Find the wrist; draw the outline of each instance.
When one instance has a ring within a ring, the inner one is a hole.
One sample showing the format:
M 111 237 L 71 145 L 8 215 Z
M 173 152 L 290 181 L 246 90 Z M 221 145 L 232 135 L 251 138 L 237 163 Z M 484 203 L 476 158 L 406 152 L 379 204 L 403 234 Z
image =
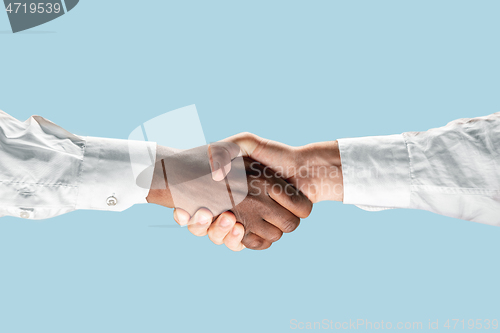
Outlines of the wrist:
M 336 141 L 331 141 L 314 143 L 299 147 L 301 154 L 306 158 L 330 165 L 341 166 L 340 152 L 339 148 L 338 141 L 334 140 Z
M 339 147 L 337 141 L 324 142 L 309 144 L 298 148 L 299 163 L 302 170 L 307 170 L 307 173 L 297 175 L 303 179 L 305 174 L 308 180 L 307 183 L 308 187 L 306 195 L 314 202 L 325 201 L 343 201 L 343 180 L 341 160 Z
M 164 206 L 170 208 L 175 208 L 171 192 L 170 191 L 166 174 L 164 159 L 171 155 L 172 151 L 166 147 L 158 146 L 156 154 L 156 162 L 154 168 L 153 176 L 150 188 L 148 195 L 146 199 L 148 203 L 152 203 Z
M 167 187 L 163 189 L 155 188 L 152 187 L 149 192 L 147 197 L 146 198 L 147 202 L 150 203 L 161 205 L 170 208 L 175 208 L 171 193 Z

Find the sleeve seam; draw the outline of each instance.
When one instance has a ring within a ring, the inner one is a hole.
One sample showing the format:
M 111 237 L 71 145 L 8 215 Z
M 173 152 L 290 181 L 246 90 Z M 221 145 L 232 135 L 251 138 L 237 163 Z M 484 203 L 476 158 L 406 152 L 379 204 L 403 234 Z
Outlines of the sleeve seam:
M 12 184 L 34 185 L 37 186 L 57 187 L 67 187 L 74 188 L 78 186 L 76 185 L 64 184 L 52 183 L 54 184 L 48 183 L 39 183 L 23 182 L 5 181 L 1 181 L 0 179 L 0 183 L 7 185 Z
M 403 133 L 402 135 L 407 153 L 408 159 L 408 163 L 409 171 L 408 169 L 409 186 L 409 190 L 410 192 L 408 206 L 409 207 L 411 206 L 412 198 L 413 190 L 412 192 L 413 182 L 413 176 L 414 172 L 413 171 L 412 160 L 410 151 L 409 146 L 406 135 Z
M 458 194 L 479 195 L 496 195 L 500 194 L 500 190 L 477 188 L 452 187 L 439 186 L 425 185 L 413 185 L 410 187 L 416 191 L 420 190 L 424 191 L 437 192 L 448 194 Z
M 83 173 L 85 166 L 87 147 L 87 141 L 85 137 L 85 142 L 82 148 L 82 156 L 78 177 L 78 185 L 76 197 L 76 200 L 74 204 L 74 209 L 77 210 L 78 202 L 79 202 L 80 194 L 81 187 L 83 183 Z

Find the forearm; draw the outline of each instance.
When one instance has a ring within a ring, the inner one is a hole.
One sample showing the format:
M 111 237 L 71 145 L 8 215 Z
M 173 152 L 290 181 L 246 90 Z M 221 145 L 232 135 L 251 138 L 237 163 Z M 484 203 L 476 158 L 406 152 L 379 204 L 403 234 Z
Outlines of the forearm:
M 136 175 L 153 163 L 149 157 L 155 154 L 155 144 L 148 142 L 91 137 L 82 137 L 72 134 L 53 123 L 39 116 L 33 116 L 23 123 L 3 112 L 0 112 L 0 155 L 1 165 L 0 216 L 9 215 L 32 219 L 41 219 L 48 218 L 79 209 L 122 211 L 138 203 L 145 203 L 149 187 L 139 187 L 136 182 Z M 152 172 L 143 176 L 151 183 Z
M 344 171 L 344 203 L 354 204 L 372 210 L 379 208 L 402 208 L 421 209 L 456 218 L 495 225 L 500 225 L 500 168 L 500 155 L 498 151 L 500 144 L 500 113 L 472 119 L 460 119 L 442 127 L 423 132 L 409 132 L 397 135 L 338 140 Z

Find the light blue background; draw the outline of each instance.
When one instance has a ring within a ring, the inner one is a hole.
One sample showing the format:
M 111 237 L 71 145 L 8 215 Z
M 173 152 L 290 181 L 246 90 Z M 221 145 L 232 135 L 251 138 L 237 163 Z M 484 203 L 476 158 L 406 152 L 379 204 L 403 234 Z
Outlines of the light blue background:
M 84 0 L 67 15 L 28 32 L 12 35 L 6 14 L 0 14 L 0 108 L 21 120 L 38 113 L 77 134 L 123 138 L 143 122 L 164 112 L 192 104 L 197 106 L 207 140 L 214 141 L 242 131 L 252 131 L 264 137 L 295 145 L 346 137 L 391 134 L 439 127 L 456 118 L 481 116 L 500 111 L 499 1 L 391 1 L 387 0 L 351 1 L 98 1 Z M 317 203 L 310 218 L 267 251 L 234 253 L 191 235 L 183 228 L 153 228 L 151 225 L 174 225 L 170 210 L 142 204 L 121 213 L 82 211 L 40 222 L 3 217 L 0 221 L 0 332 L 290 332 L 290 320 L 306 321 L 363 319 L 388 322 L 438 321 L 441 328 L 446 319 L 500 319 L 499 278 L 500 228 L 443 217 L 426 212 L 398 210 L 372 213 L 339 203 Z

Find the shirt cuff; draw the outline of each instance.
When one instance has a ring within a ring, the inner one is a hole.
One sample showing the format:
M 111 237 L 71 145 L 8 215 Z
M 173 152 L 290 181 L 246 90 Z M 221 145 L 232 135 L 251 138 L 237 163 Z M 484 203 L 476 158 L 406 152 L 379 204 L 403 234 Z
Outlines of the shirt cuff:
M 410 204 L 411 183 L 410 178 L 410 166 L 409 155 L 403 135 L 392 135 L 388 136 L 379 136 L 342 139 L 338 140 L 343 175 L 344 203 L 358 205 L 361 209 L 372 210 L 377 210 L 389 208 L 408 208 Z
M 136 184 L 137 177 L 143 170 L 148 169 L 148 175 L 141 175 L 141 178 L 152 180 L 153 168 L 147 168 L 155 164 L 156 152 L 156 143 L 137 141 L 90 137 L 85 137 L 86 144 L 81 173 L 76 209 L 102 210 L 113 211 L 122 211 L 138 203 L 147 203 L 146 198 L 149 193 L 149 188 L 142 188 Z

